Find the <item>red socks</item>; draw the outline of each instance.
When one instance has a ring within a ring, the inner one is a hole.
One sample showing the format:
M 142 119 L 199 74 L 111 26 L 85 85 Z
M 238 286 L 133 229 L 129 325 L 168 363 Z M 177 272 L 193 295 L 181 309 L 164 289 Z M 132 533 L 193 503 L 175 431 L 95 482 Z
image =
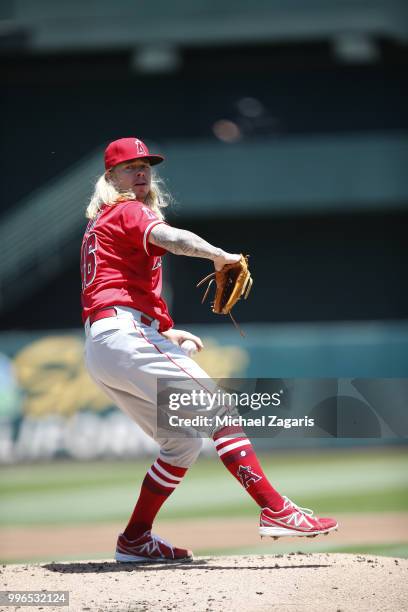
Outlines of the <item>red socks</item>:
M 174 490 L 185 474 L 188 469 L 171 465 L 158 458 L 148 471 L 142 483 L 140 494 L 132 515 L 124 532 L 125 537 L 129 540 L 135 540 L 145 532 L 151 529 L 153 521 L 164 502 Z
M 225 466 L 230 472 L 243 486 L 261 508 L 267 507 L 274 511 L 280 511 L 283 507 L 284 501 L 280 494 L 271 486 L 260 465 L 251 443 L 242 430 L 235 428 L 225 428 L 214 434 L 214 441 L 218 455 Z M 224 437 L 228 435 L 231 436 L 232 433 L 238 437 Z
M 284 500 L 276 490 L 270 484 L 259 463 L 251 443 L 242 430 L 225 428 L 214 435 L 214 440 L 217 452 L 221 460 L 229 471 L 243 486 L 261 508 L 267 507 L 274 511 L 280 511 L 284 504 Z M 143 481 L 138 501 L 124 533 L 125 537 L 129 540 L 135 540 L 152 528 L 152 524 L 161 507 L 165 501 L 181 481 L 188 468 L 177 467 L 169 464 L 158 458 L 148 471 Z M 237 437 L 225 437 L 234 433 Z

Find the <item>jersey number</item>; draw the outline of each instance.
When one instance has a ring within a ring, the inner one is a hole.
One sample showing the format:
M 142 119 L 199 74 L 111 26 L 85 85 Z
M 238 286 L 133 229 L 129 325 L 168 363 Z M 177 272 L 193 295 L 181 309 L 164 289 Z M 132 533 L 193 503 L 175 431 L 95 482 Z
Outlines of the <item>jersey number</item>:
M 81 259 L 82 283 L 82 288 L 84 289 L 90 285 L 95 278 L 96 274 L 97 263 L 96 259 L 97 241 L 95 234 L 89 234 L 85 240 L 82 248 Z

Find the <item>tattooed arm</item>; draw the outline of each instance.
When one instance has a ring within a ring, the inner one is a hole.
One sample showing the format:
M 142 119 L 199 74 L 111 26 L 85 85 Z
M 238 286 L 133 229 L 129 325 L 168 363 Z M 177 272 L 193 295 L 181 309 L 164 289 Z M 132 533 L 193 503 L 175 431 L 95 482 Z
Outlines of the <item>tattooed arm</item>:
M 210 259 L 214 262 L 215 269 L 219 270 L 225 265 L 229 263 L 234 263 L 240 259 L 240 255 L 227 253 L 220 248 L 215 247 L 192 232 L 172 227 L 162 223 L 153 228 L 149 236 L 149 242 L 157 246 L 161 247 L 174 254 Z

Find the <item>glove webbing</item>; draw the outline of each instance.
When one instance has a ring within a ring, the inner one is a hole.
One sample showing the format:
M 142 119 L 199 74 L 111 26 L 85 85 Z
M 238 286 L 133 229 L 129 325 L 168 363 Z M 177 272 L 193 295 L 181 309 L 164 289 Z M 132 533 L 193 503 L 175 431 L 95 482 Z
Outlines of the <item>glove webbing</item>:
M 212 272 L 202 279 L 196 286 L 197 288 L 209 280 L 208 284 L 203 297 L 201 303 L 203 303 L 207 297 L 211 286 L 215 279 L 215 272 Z M 245 334 L 240 327 L 232 315 L 231 311 L 229 311 L 229 315 L 235 327 L 240 333 L 241 337 L 245 337 Z M 245 292 L 245 298 L 246 298 L 252 285 L 252 278 L 251 282 Z M 212 306 L 213 308 L 214 303 L 213 301 Z

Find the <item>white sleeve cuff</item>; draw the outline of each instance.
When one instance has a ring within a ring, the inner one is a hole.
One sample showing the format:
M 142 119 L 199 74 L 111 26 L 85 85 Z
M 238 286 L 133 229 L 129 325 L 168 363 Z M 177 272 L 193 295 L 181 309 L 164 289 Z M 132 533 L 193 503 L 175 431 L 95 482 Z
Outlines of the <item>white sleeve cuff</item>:
M 165 222 L 161 220 L 154 220 L 147 226 L 144 233 L 143 242 L 143 247 L 147 255 L 151 255 L 150 254 L 147 247 L 148 245 L 148 237 L 153 227 L 161 223 Z

